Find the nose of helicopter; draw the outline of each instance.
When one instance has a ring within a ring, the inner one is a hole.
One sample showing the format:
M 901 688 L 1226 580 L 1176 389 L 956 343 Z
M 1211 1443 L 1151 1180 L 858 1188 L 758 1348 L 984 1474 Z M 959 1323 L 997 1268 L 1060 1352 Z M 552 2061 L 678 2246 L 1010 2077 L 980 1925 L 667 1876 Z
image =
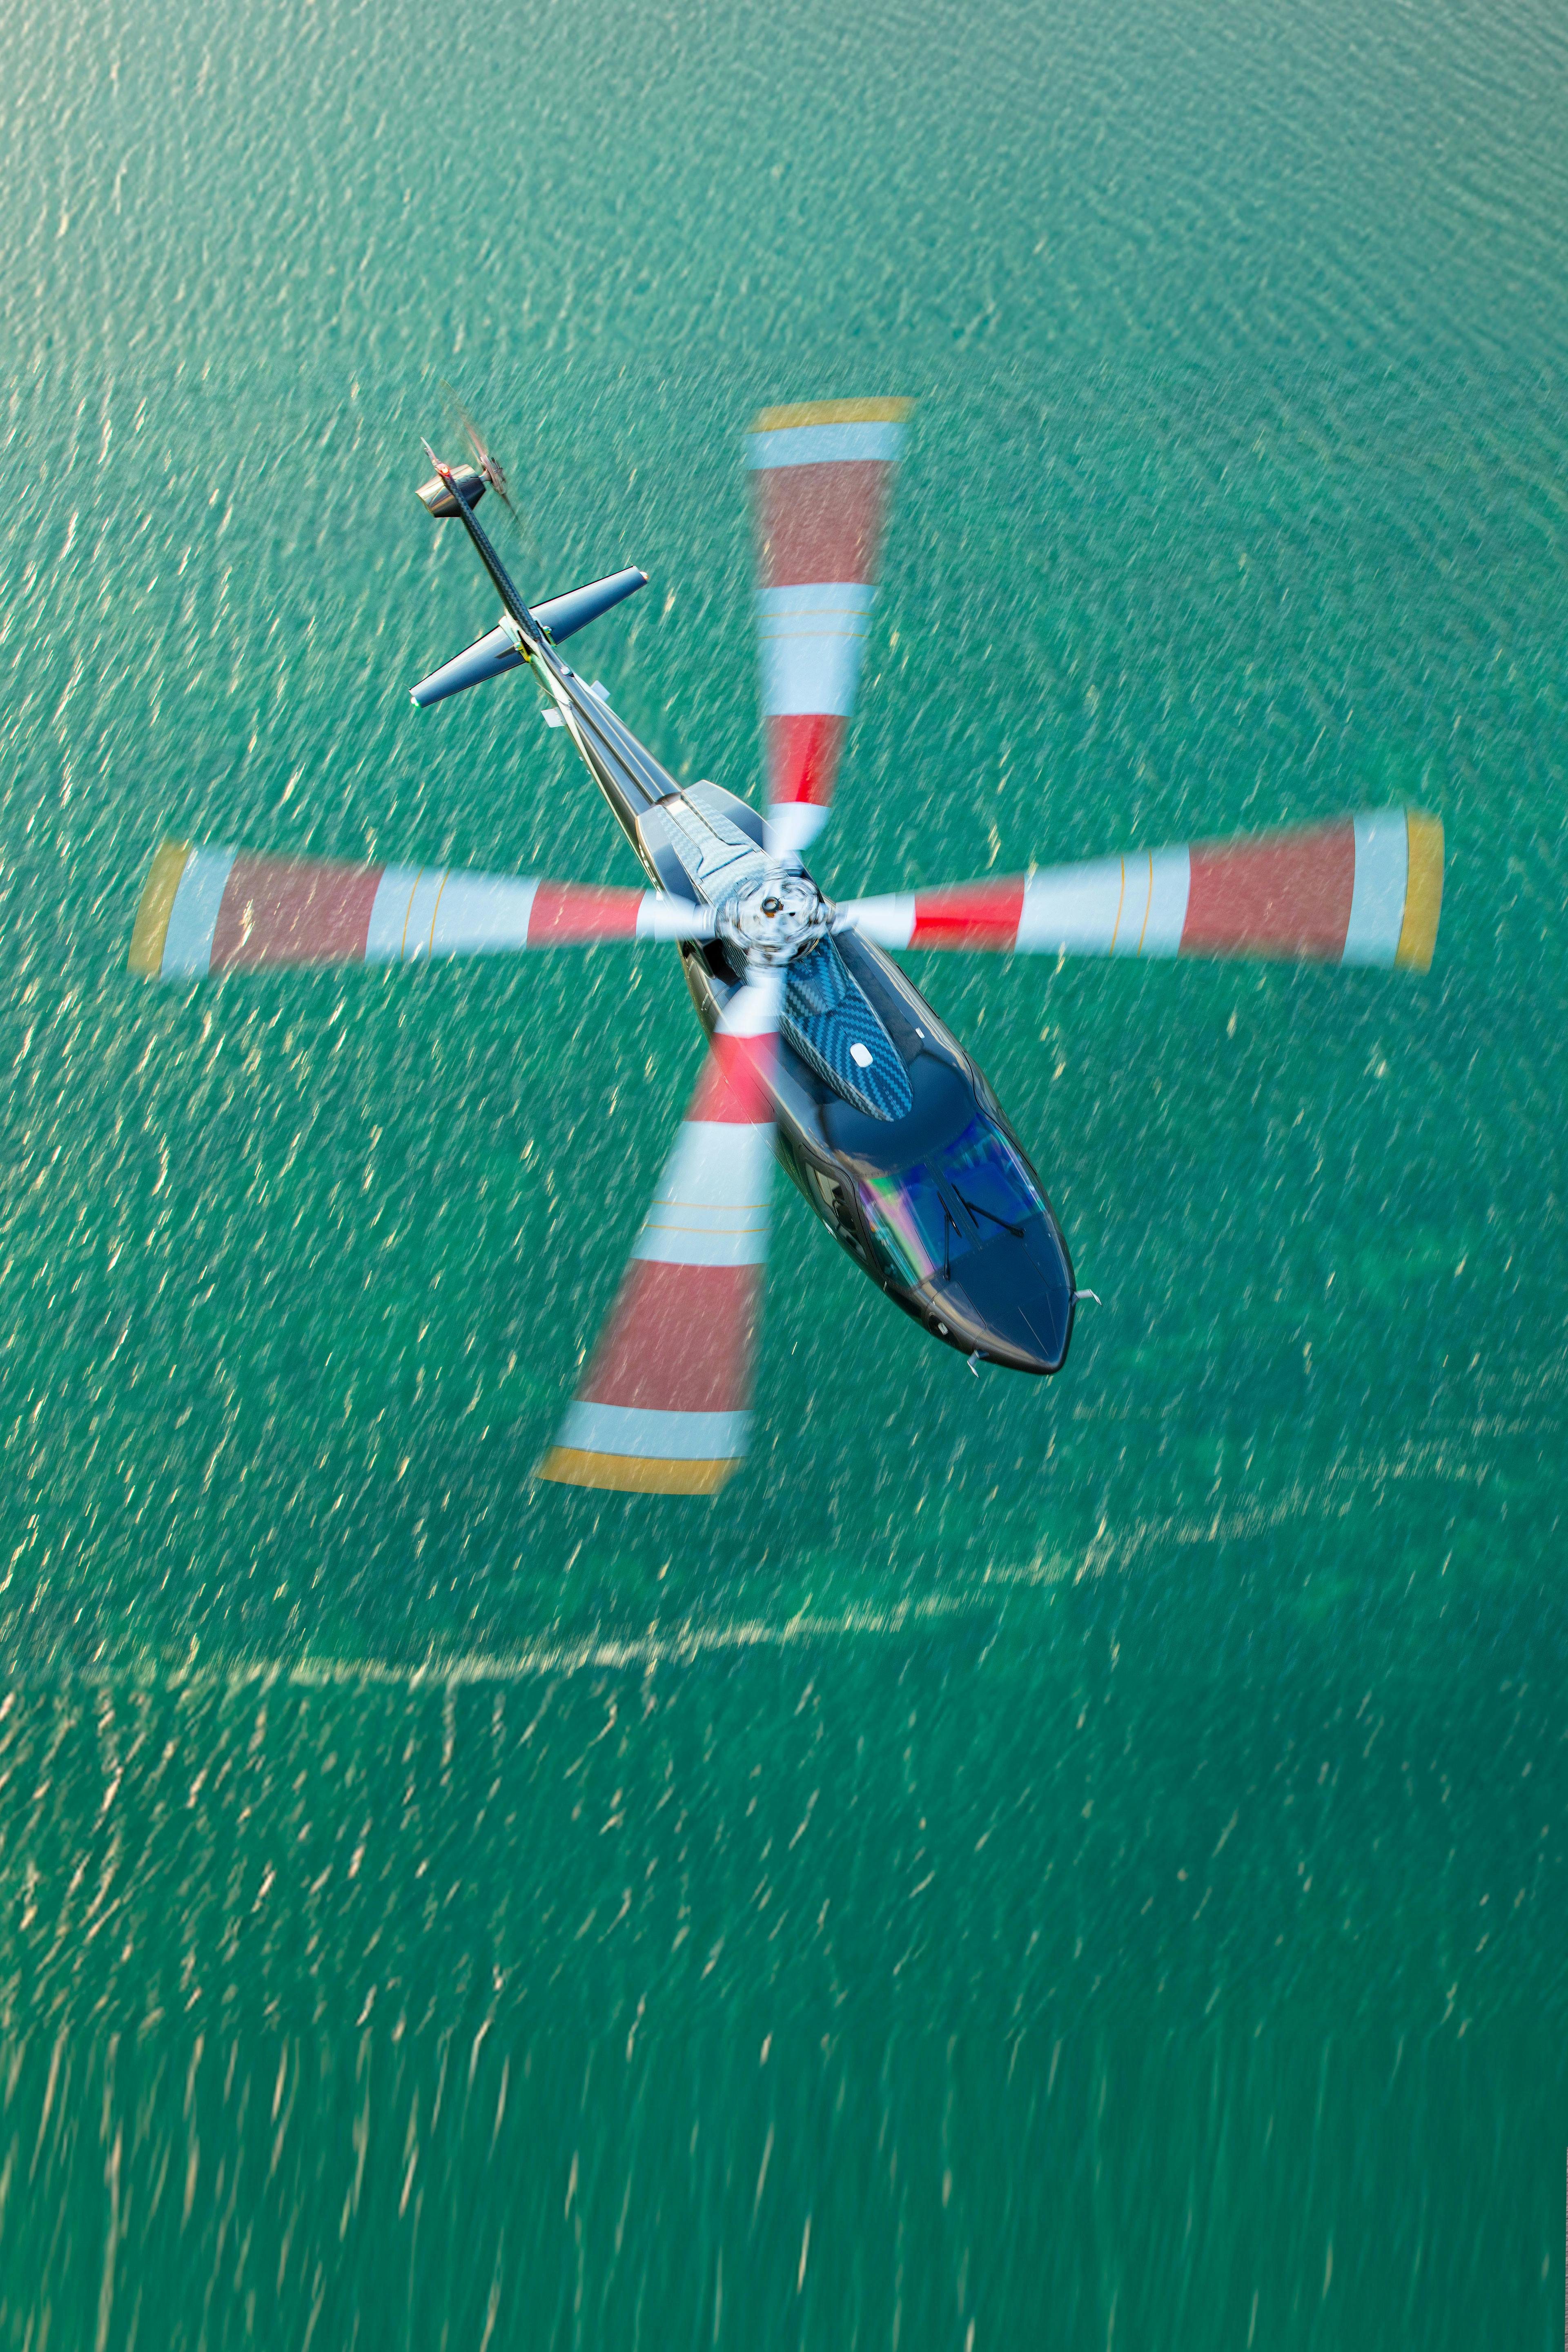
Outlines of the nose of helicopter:
M 953 1262 L 950 1277 L 941 1285 L 935 1315 L 939 1334 L 993 1359 L 1041 1373 L 1057 1371 L 1065 1360 L 1072 1319 L 1073 1277 L 1061 1244 L 1043 1218 L 1031 1219 L 1021 1238 L 1005 1233 Z M 947 1334 L 939 1330 L 942 1321 L 952 1326 Z

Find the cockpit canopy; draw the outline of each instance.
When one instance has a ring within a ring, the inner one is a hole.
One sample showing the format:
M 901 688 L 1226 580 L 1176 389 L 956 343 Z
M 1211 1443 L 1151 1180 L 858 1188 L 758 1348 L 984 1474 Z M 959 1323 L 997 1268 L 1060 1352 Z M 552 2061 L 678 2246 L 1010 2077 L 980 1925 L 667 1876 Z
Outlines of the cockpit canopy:
M 1008 1352 L 1017 1352 L 1054 1370 L 1065 1353 L 1072 1309 L 1072 1276 L 1054 1218 L 1023 1157 L 997 1124 L 979 1114 L 952 1140 L 896 1172 L 856 1174 L 858 1201 L 887 1276 L 899 1287 L 922 1293 L 944 1306 L 963 1327 Z

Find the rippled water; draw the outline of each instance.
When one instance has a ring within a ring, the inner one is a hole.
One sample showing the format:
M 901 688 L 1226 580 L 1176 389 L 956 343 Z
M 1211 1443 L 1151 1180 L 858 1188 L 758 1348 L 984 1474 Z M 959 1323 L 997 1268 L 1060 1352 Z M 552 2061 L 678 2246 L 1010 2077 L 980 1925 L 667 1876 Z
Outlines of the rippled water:
M 1564 1024 L 1567 37 L 1555 9 L 1305 7 L 612 9 L 27 6 L 0 22 L 5 516 L 0 526 L 0 2344 L 229 2345 L 1544 2346 L 1557 2339 L 1565 2116 Z M 635 880 L 606 813 L 509 684 L 417 715 L 405 688 L 491 616 L 472 566 L 410 496 L 446 375 L 481 410 L 525 492 L 542 591 L 637 561 L 655 584 L 592 641 L 618 707 L 677 772 L 756 783 L 740 427 L 763 399 L 914 394 L 881 613 L 823 880 L 879 888 L 1410 798 L 1445 819 L 1448 887 L 1432 976 L 917 961 L 916 975 L 977 1051 L 1051 1188 L 1092 1307 L 1057 1383 L 974 1378 L 882 1304 L 780 1185 L 753 1463 L 713 1507 L 535 1488 L 529 1475 L 608 1300 L 700 1055 L 674 957 L 263 979 L 156 995 L 123 971 L 140 878 L 159 833 Z

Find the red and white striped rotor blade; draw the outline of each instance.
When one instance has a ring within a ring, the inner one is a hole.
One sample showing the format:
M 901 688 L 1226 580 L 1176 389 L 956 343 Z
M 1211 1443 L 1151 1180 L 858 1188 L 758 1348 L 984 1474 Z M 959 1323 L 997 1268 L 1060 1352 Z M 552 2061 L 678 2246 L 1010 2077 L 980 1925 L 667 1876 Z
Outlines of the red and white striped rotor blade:
M 257 856 L 241 850 L 165 841 L 154 856 L 137 915 L 129 960 L 131 970 L 149 979 L 187 980 L 244 968 L 399 962 L 619 940 L 711 937 L 711 912 L 658 893 L 433 868 Z
M 1272 835 L 1139 853 L 845 904 L 839 917 L 884 947 L 1149 957 L 1259 958 L 1429 969 L 1441 908 L 1444 838 L 1440 820 L 1398 807 Z
M 586 1487 L 659 1494 L 713 1494 L 738 1467 L 747 1449 L 753 1362 L 766 1255 L 773 1156 L 773 1072 L 784 986 L 781 975 L 765 972 L 748 981 L 721 1019 L 693 1099 L 644 1223 L 596 1352 L 537 1475 L 544 1479 Z
M 747 461 L 753 485 L 757 584 L 755 598 L 767 765 L 766 837 L 769 850 L 787 857 L 803 850 L 826 822 L 843 736 L 853 707 L 875 597 L 883 513 L 910 402 L 887 399 L 813 403 L 764 410 L 749 430 Z

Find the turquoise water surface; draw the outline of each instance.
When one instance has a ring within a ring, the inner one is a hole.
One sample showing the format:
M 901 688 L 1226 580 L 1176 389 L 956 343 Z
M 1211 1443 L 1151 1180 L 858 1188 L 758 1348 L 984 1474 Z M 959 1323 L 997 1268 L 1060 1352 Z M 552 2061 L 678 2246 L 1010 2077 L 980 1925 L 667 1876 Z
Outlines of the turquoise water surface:
M 1560 10 L 1215 5 L 515 8 L 28 1 L 0 26 L 5 504 L 0 529 L 0 2345 L 6 2347 L 1513 2347 L 1557 2342 L 1568 2090 L 1564 1239 L 1568 36 Z M 909 969 L 980 1057 L 1051 1191 L 1091 1307 L 1058 1381 L 975 1377 L 881 1302 L 780 1181 L 752 1463 L 714 1504 L 586 1496 L 530 1478 L 608 1303 L 701 1055 L 674 951 L 143 988 L 123 968 L 142 874 L 160 835 L 635 882 L 610 817 L 517 679 L 418 714 L 405 688 L 493 618 L 491 592 L 412 497 L 447 379 L 486 418 L 525 500 L 539 593 L 637 562 L 653 584 L 581 641 L 583 666 L 675 773 L 758 788 L 742 427 L 762 402 L 899 393 L 918 400 L 823 884 L 879 890 L 1410 800 L 1446 825 L 1447 898 L 1431 975 L 910 957 Z

